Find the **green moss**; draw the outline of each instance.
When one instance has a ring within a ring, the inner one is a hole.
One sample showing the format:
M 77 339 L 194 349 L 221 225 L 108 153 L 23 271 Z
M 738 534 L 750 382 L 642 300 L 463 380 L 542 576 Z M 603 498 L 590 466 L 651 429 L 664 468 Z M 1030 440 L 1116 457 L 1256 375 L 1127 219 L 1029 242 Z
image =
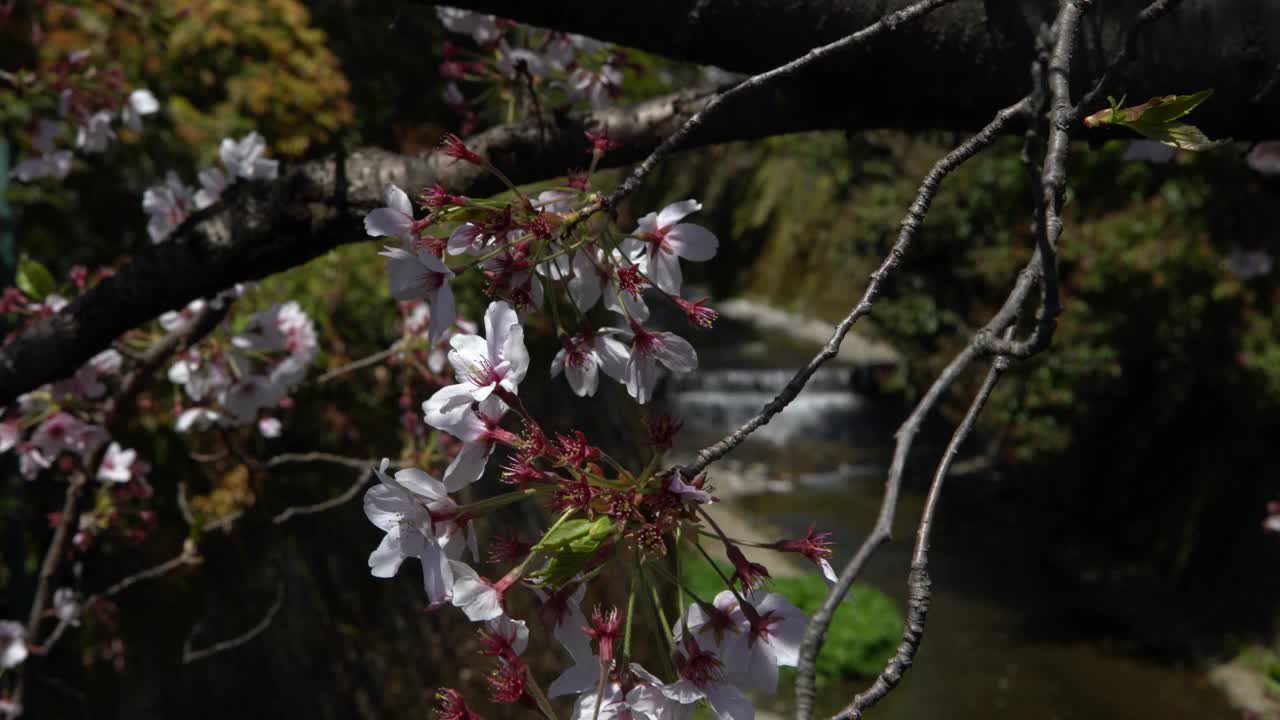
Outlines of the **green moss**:
M 852 593 L 853 600 L 845 602 L 837 611 L 818 662 L 818 681 L 820 685 L 852 678 L 865 678 L 877 675 L 894 652 L 901 636 L 904 619 L 895 602 L 883 593 L 869 586 L 856 585 Z M 769 589 L 782 595 L 810 616 L 820 607 L 828 592 L 827 584 L 818 574 L 775 578 L 770 582 Z M 725 587 L 720 575 L 704 561 L 689 563 L 684 572 L 687 588 L 708 601 Z M 733 570 L 725 564 L 720 570 L 727 576 Z

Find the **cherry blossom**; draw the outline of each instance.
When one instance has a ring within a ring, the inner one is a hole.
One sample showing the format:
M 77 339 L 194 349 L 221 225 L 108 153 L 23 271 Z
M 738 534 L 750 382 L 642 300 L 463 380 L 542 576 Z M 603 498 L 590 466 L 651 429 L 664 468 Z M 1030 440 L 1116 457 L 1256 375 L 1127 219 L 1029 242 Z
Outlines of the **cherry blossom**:
M 265 139 L 255 130 L 237 141 L 230 138 L 223 138 L 219 148 L 219 157 L 231 176 L 251 180 L 274 180 L 278 173 L 278 161 L 263 157 L 266 149 Z
M 133 477 L 133 466 L 137 458 L 136 450 L 122 448 L 119 443 L 112 441 L 109 446 L 99 466 L 96 477 L 100 482 L 117 483 L 126 483 Z
M 386 267 L 390 280 L 391 296 L 398 300 L 410 300 L 429 297 L 432 315 L 428 341 L 435 342 L 456 319 L 457 311 L 454 296 L 449 282 L 455 275 L 437 256 L 424 249 L 411 252 L 399 248 L 387 247 L 379 254 L 387 258 Z
M 418 558 L 423 568 L 424 584 L 430 603 L 437 605 L 447 601 L 450 588 L 454 583 L 451 565 L 435 538 L 432 516 L 428 503 L 448 497 L 443 484 L 422 470 L 410 468 L 398 471 L 393 478 L 387 475 L 389 461 L 384 459 L 376 472 L 380 482 L 365 493 L 364 500 L 365 515 L 374 525 L 386 533 L 378 547 L 370 554 L 368 563 L 373 577 L 392 578 L 406 558 Z
M 64 179 L 70 172 L 73 155 L 70 150 L 57 150 L 55 144 L 56 137 L 61 133 L 61 126 L 56 122 L 43 118 L 37 123 L 32 142 L 32 148 L 40 154 L 17 164 L 11 172 L 12 176 L 22 182 L 31 182 L 38 179 L 51 178 L 58 180 Z
M 696 604 L 690 606 L 687 616 L 688 628 L 700 644 L 714 650 L 724 663 L 725 676 L 737 686 L 769 693 L 776 691 L 779 665 L 796 666 L 807 617 L 784 597 L 775 593 L 754 593 L 746 598 L 750 608 L 743 609 L 732 592 L 726 589 L 716 596 L 713 609 L 709 611 Z M 682 629 L 678 625 L 672 634 L 682 640 Z
M 208 167 L 198 172 L 197 177 L 201 187 L 194 195 L 194 202 L 197 209 L 204 209 L 210 207 L 220 199 L 222 194 L 230 184 L 232 179 L 220 169 L 215 167 Z
M 699 262 L 710 260 L 718 250 L 718 238 L 701 225 L 680 222 L 685 217 L 702 209 L 702 205 L 693 199 L 669 204 L 658 213 L 650 213 L 640 218 L 637 229 L 623 244 L 624 251 L 632 254 L 641 249 L 645 251 L 638 261 L 643 272 L 658 287 L 671 294 L 679 294 L 682 283 L 682 276 L 679 258 Z
M 26 630 L 22 625 L 14 621 L 0 621 L 0 669 L 11 669 L 21 664 L 28 656 L 28 651 L 26 643 Z
M 76 142 L 76 147 L 87 153 L 100 153 L 105 152 L 112 142 L 117 138 L 112 126 L 112 114 L 104 109 L 90 116 L 84 125 L 80 126 L 77 131 Z
M 78 594 L 73 588 L 63 587 L 56 590 L 53 595 L 51 604 L 55 615 L 59 620 L 73 626 L 79 626 L 79 618 L 82 608 L 81 600 Z
M 562 347 L 554 357 L 551 366 L 551 377 L 555 378 L 563 371 L 573 392 L 580 397 L 593 397 L 597 390 L 599 369 L 604 368 L 607 375 L 617 378 L 624 378 L 628 354 L 627 348 L 608 331 L 585 331 L 577 335 L 562 339 Z
M 106 431 L 101 427 L 83 422 L 66 412 L 57 412 L 44 421 L 31 436 L 31 443 L 48 458 L 54 459 L 63 452 L 69 452 L 88 460 L 108 438 Z
M 454 370 L 458 383 L 441 389 L 423 404 L 423 409 L 429 424 L 436 427 L 457 421 L 446 416 L 466 412 L 472 402 L 482 402 L 498 389 L 515 394 L 528 369 L 529 356 L 524 344 L 523 329 L 514 310 L 506 302 L 498 301 L 490 304 L 485 314 L 485 339 L 475 335 L 456 335 L 450 339 L 451 350 L 448 359 Z
M 223 423 L 226 419 L 223 415 L 215 410 L 204 407 L 196 407 L 185 410 L 180 414 L 175 423 L 175 430 L 180 433 L 185 433 L 194 430 L 205 430 Z
M 395 184 L 387 183 L 383 192 L 385 206 L 371 211 L 364 217 L 364 226 L 367 234 L 372 237 L 395 237 L 410 246 L 416 239 L 416 233 L 412 205 L 406 193 Z
M 461 609 L 471 621 L 487 621 L 496 619 L 504 614 L 502 591 L 484 579 L 470 565 L 451 559 L 448 563 L 453 578 L 452 591 L 450 600 L 453 605 Z
M 463 442 L 462 448 L 445 471 L 443 479 L 448 492 L 455 492 L 479 479 L 483 473 L 489 457 L 498 442 L 504 439 L 513 443 L 519 439 L 513 435 L 501 430 L 498 424 L 508 408 L 501 400 L 491 395 L 475 407 L 473 412 L 454 414 L 430 414 L 424 420 L 429 424 L 454 436 Z
M 718 500 L 702 487 L 701 483 L 691 484 L 685 482 L 681 471 L 676 470 L 671 472 L 666 489 L 670 492 L 684 500 L 691 501 L 698 504 L 711 504 Z
M 148 188 L 144 193 L 142 207 L 149 217 L 147 231 L 153 243 L 159 243 L 166 239 L 189 215 L 193 207 L 192 192 L 173 171 L 169 171 L 164 182 Z
M 447 6 L 436 6 L 436 13 L 442 24 L 448 30 L 455 33 L 469 35 L 480 45 L 487 45 L 498 39 L 501 34 L 495 17 L 491 15 L 485 15 Z
M 681 643 L 681 652 L 677 654 L 675 660 L 680 677 L 678 681 L 661 687 L 662 694 L 672 701 L 675 706 L 671 715 L 672 720 L 686 720 L 692 717 L 697 701 L 706 700 L 720 720 L 754 720 L 754 706 L 741 690 L 724 680 L 723 664 L 716 653 L 703 649 L 692 636 L 685 636 Z
M 613 99 L 620 93 L 623 80 L 623 73 L 608 63 L 595 70 L 578 67 L 570 76 L 569 83 L 575 94 L 586 97 L 594 108 L 604 107 L 612 103 Z
M 144 89 L 139 89 L 132 92 L 129 96 L 121 111 L 122 122 L 133 131 L 138 132 L 142 131 L 142 117 L 158 112 L 160 108 L 159 102 L 151 91 Z
M 551 626 L 553 635 L 567 651 L 573 660 L 584 662 L 593 661 L 598 668 L 599 661 L 592 652 L 591 639 L 584 630 L 588 622 L 581 609 L 581 603 L 585 595 L 586 586 L 583 582 L 574 587 L 551 590 L 536 587 L 532 589 L 542 604 L 540 610 L 544 626 Z
M 162 328 L 168 332 L 184 332 L 204 309 L 206 304 L 202 298 L 193 301 L 179 311 L 167 311 L 159 316 L 158 321 Z
M 646 403 L 651 397 L 657 381 L 658 365 L 662 365 L 674 372 L 690 372 L 696 369 L 698 361 L 695 350 L 687 341 L 671 332 L 649 330 L 633 320 L 631 326 L 629 355 L 621 378 L 616 378 L 625 384 L 630 395 L 640 404 Z M 610 367 L 604 366 L 607 373 Z

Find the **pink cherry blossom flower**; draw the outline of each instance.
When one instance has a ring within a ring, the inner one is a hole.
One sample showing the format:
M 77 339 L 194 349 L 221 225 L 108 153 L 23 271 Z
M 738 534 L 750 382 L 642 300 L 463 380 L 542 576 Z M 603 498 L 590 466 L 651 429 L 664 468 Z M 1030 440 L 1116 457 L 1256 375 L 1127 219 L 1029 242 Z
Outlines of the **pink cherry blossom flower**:
M 258 431 L 264 438 L 273 439 L 279 437 L 282 431 L 282 424 L 279 419 L 269 416 L 263 416 L 258 419 L 257 424 Z
M 701 225 L 679 222 L 686 216 L 702 209 L 701 204 L 694 200 L 685 200 L 668 205 L 659 213 L 650 213 L 640 218 L 638 228 L 623 244 L 623 250 L 629 254 L 639 249 L 646 251 L 639 262 L 644 273 L 656 286 L 669 293 L 678 295 L 683 284 L 679 258 L 697 262 L 711 260 L 718 248 L 718 238 Z
M 701 483 L 691 484 L 685 482 L 682 474 L 678 469 L 671 472 L 666 489 L 682 499 L 699 504 L 711 504 L 718 500 L 708 492 L 702 489 Z
M 703 649 L 693 636 L 686 636 L 682 639 L 680 652 L 676 654 L 675 661 L 679 675 L 679 681 L 661 687 L 662 693 L 676 704 L 672 716 L 673 720 L 686 720 L 692 717 L 695 705 L 705 699 L 720 720 L 754 720 L 754 706 L 741 690 L 724 680 L 724 663 L 714 651 Z

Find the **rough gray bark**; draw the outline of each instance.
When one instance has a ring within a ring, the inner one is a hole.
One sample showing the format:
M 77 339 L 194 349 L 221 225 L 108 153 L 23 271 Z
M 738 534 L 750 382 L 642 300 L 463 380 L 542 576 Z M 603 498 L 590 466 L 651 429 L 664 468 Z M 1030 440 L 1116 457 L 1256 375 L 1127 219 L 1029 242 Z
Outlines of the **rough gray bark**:
M 1058 0 L 961 0 L 805 72 L 789 89 L 813 94 L 841 107 L 857 127 L 980 129 L 995 108 L 1007 106 L 1031 90 L 1026 70 L 1034 56 L 1036 30 L 1056 16 Z M 781 64 L 815 47 L 845 36 L 910 3 L 906 0 L 653 0 L 646 2 L 600 2 L 596 0 L 452 0 L 447 4 L 493 13 L 531 24 L 577 32 L 667 56 L 752 74 Z M 1280 4 L 1269 0 L 1186 0 L 1177 11 L 1142 33 L 1127 89 L 1130 99 L 1213 88 L 1217 91 L 1212 101 L 1196 111 L 1195 121 L 1212 136 L 1252 139 L 1275 137 L 1280 118 Z M 1125 41 L 1125 31 L 1148 0 L 1110 0 L 1094 9 L 1081 31 L 1081 52 L 1072 74 L 1073 87 L 1090 88 Z

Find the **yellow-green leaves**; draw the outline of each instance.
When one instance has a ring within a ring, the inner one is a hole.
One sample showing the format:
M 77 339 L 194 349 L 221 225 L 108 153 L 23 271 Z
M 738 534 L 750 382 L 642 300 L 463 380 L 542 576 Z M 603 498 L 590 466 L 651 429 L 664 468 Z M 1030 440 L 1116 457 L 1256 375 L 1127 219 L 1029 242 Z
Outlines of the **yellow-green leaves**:
M 1109 97 L 1111 107 L 1088 116 L 1083 121 L 1086 127 L 1093 128 L 1109 125 L 1121 125 L 1149 138 L 1181 150 L 1198 151 L 1208 150 L 1223 144 L 1225 140 L 1213 141 L 1194 125 L 1178 122 L 1213 94 L 1213 89 L 1208 89 L 1189 95 L 1171 95 L 1155 97 L 1140 105 L 1122 108 L 1124 98 L 1118 101 Z
M 552 530 L 535 546 L 534 551 L 549 554 L 548 562 L 542 569 L 530 575 L 552 588 L 562 587 L 580 573 L 603 544 L 614 533 L 614 522 L 608 517 L 602 516 L 593 521 L 581 519 L 567 521 Z
M 27 295 L 37 300 L 42 300 L 55 291 L 57 284 L 49 270 L 39 262 L 27 256 L 22 256 L 18 264 L 16 276 L 16 283 L 19 289 Z

